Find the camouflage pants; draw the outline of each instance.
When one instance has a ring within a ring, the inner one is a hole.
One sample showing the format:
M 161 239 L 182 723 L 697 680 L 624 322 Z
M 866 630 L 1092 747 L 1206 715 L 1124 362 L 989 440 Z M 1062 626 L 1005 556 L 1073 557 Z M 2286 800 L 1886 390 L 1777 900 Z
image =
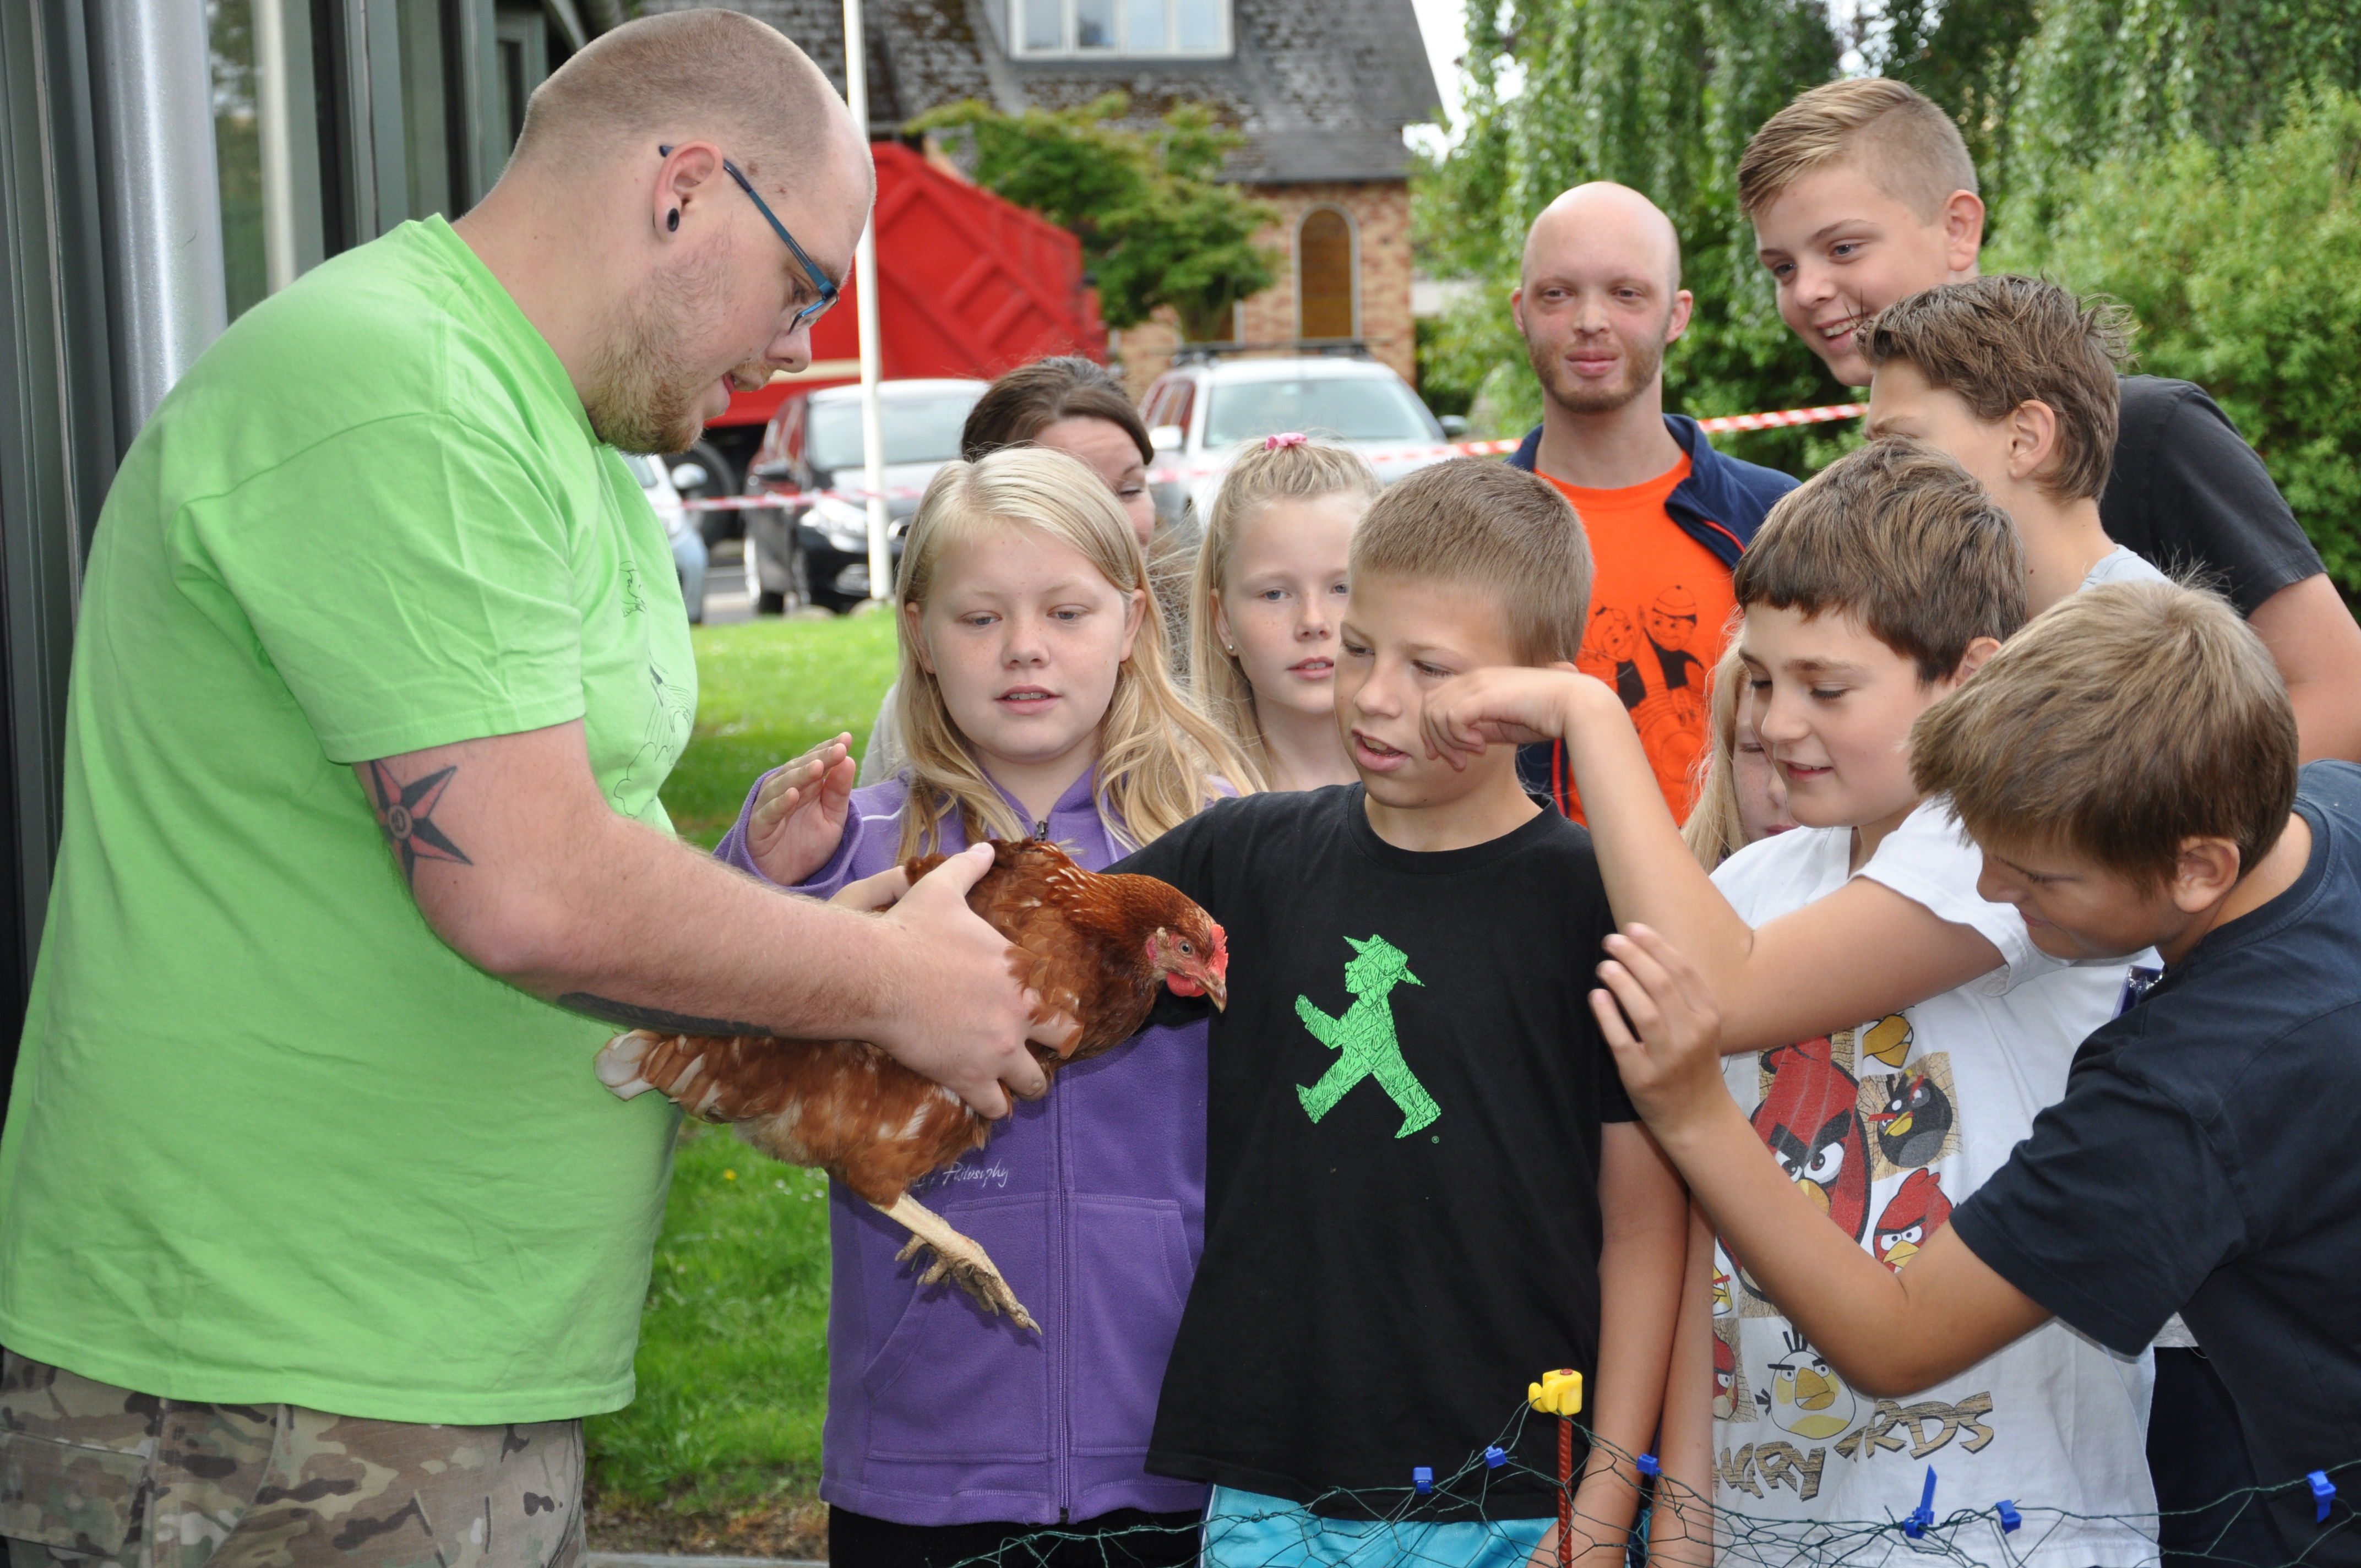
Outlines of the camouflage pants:
M 0 1350 L 0 1568 L 579 1568 L 582 1548 L 582 1426 L 574 1420 L 500 1427 L 445 1426 L 343 1418 L 298 1407 L 193 1404 L 141 1395 Z

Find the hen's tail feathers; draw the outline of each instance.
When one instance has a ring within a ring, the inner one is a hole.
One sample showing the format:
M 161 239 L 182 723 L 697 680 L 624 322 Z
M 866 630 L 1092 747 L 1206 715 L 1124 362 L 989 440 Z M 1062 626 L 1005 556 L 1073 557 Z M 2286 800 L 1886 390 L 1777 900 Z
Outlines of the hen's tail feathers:
M 598 1079 L 620 1099 L 627 1101 L 657 1087 L 642 1073 L 651 1049 L 664 1038 L 646 1030 L 636 1030 L 611 1038 L 597 1056 L 595 1066 Z
M 798 1054 L 797 1044 L 758 1037 L 725 1037 L 634 1031 L 610 1040 L 598 1055 L 596 1067 L 600 1079 L 619 1098 L 629 1099 L 650 1089 L 659 1090 L 691 1115 L 715 1122 L 735 1122 L 775 1113 L 791 1096 L 787 1076 Z
M 896 1261 L 908 1261 L 923 1250 L 932 1250 L 935 1260 L 920 1274 L 917 1283 L 924 1288 L 949 1278 L 989 1314 L 1007 1313 L 1016 1327 L 1039 1334 L 1039 1326 L 1020 1302 L 982 1246 L 951 1227 L 947 1222 L 906 1193 L 890 1207 L 880 1206 L 883 1212 L 912 1232 L 910 1240 L 896 1255 Z

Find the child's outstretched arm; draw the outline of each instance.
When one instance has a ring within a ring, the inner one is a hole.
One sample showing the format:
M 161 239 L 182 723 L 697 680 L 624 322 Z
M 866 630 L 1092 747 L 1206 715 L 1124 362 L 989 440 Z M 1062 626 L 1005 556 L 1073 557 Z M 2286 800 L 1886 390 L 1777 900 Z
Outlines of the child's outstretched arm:
M 1688 1211 L 1687 1197 L 1669 1162 L 1640 1122 L 1605 1124 L 1598 1186 L 1603 1228 L 1599 1269 L 1601 1313 L 1597 1381 L 1587 1417 L 1597 1440 L 1576 1488 L 1574 1560 L 1605 1568 L 1620 1568 L 1639 1499 L 1637 1457 L 1653 1448 L 1684 1274 Z M 1555 1563 L 1554 1527 L 1532 1561 Z
M 1616 691 L 1566 664 L 1546 669 L 1496 667 L 1477 671 L 1439 686 L 1425 701 L 1424 720 L 1429 748 L 1446 760 L 1480 752 L 1490 744 L 1563 739 L 1604 880 L 1618 921 L 1651 925 L 1675 941 L 1708 983 L 1721 1014 L 1723 1050 L 1733 1053 L 1768 1048 L 1880 1017 L 1957 987 L 1999 966 L 2004 957 L 1987 938 L 1876 882 L 1857 878 L 1826 898 L 1755 929 L 1739 916 L 1685 846 L 1628 713 Z
M 1637 926 L 1607 941 L 1611 957 L 1598 970 L 1607 989 L 1591 992 L 1592 1006 L 1615 1056 L 1628 1094 L 1724 1238 L 1774 1304 L 1852 1386 L 1877 1398 L 1903 1398 L 1958 1373 L 2046 1321 L 2050 1314 L 1977 1257 L 1951 1225 L 1941 1228 L 1904 1271 L 1890 1272 L 1825 1216 L 1783 1172 L 1721 1083 L 1716 1009 L 1697 973 L 1663 935 Z
M 755 868 L 771 882 L 785 886 L 799 884 L 826 864 L 841 841 L 857 769 L 849 758 L 850 733 L 841 733 L 764 775 L 758 784 L 745 828 L 744 847 Z

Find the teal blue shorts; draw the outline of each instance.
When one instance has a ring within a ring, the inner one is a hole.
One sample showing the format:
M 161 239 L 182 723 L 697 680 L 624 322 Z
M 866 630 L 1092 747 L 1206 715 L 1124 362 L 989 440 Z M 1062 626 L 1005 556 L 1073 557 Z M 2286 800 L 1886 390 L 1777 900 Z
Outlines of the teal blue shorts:
M 1419 1568 L 1523 1568 L 1554 1522 L 1551 1519 L 1435 1523 L 1339 1520 L 1317 1517 L 1303 1506 L 1279 1498 L 1217 1486 L 1212 1488 L 1204 1521 L 1203 1568 L 1385 1568 L 1397 1563 L 1414 1563 Z

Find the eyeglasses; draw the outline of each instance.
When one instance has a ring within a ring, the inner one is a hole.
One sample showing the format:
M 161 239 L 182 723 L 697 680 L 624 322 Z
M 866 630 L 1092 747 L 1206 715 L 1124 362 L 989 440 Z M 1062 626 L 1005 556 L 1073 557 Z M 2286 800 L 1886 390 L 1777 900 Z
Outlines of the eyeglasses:
M 724 171 L 741 188 L 790 251 L 819 295 L 815 302 L 799 309 L 788 323 L 789 334 L 807 327 L 839 302 L 840 289 L 818 268 L 735 164 L 725 158 L 721 165 Z M 660 145 L 659 156 L 668 157 L 673 148 Z

